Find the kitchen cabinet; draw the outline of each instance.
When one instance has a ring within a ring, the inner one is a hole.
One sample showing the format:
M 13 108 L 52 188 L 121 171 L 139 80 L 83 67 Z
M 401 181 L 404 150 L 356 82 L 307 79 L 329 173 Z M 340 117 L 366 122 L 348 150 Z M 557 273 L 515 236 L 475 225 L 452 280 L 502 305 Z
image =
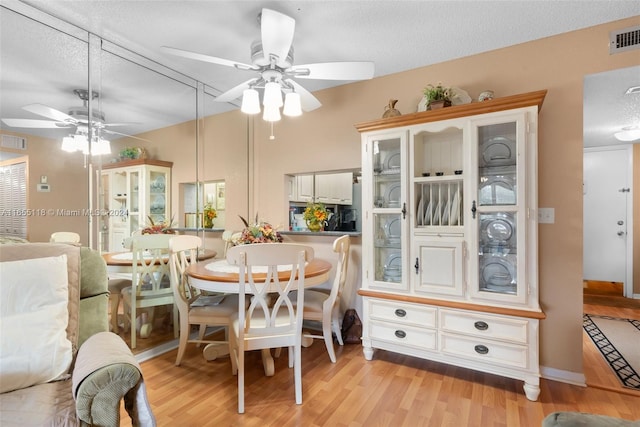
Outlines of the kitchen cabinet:
M 297 175 L 290 178 L 288 183 L 289 187 L 289 200 L 297 202 L 318 202 L 326 204 L 330 204 L 351 205 L 353 198 L 352 194 L 353 180 L 353 172 L 344 172 L 342 173 L 335 173 L 311 174 Z
M 353 174 L 350 172 L 342 173 L 316 174 L 315 178 L 314 193 L 315 201 L 327 204 L 331 204 L 352 205 L 352 200 Z
M 103 165 L 100 175 L 101 185 L 99 196 L 99 204 L 101 211 L 100 247 L 102 251 L 111 252 L 124 250 L 124 240 L 135 232 L 150 224 L 150 220 L 157 223 L 171 220 L 171 174 L 172 162 L 146 159 L 137 159 Z
M 378 348 L 522 380 L 527 399 L 537 400 L 540 390 L 538 333 L 540 320 L 545 319 L 538 302 L 537 249 L 537 116 L 547 91 L 529 93 L 357 124 L 362 139 L 363 281 L 359 294 L 363 297 L 363 353 L 370 361 Z

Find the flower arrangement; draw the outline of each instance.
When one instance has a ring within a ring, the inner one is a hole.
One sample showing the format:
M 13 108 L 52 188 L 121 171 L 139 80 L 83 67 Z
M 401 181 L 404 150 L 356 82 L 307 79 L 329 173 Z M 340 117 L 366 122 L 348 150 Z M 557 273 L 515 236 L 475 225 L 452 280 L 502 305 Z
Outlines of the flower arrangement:
M 203 209 L 203 226 L 206 228 L 212 228 L 214 224 L 213 225 L 213 221 L 217 216 L 217 212 L 215 208 L 214 209 L 211 203 L 206 203 Z
M 141 230 L 141 234 L 175 234 L 175 231 L 171 229 L 173 222 L 173 218 L 169 221 L 164 221 L 156 223 L 151 216 L 148 216 L 149 223 Z
M 310 231 L 321 231 L 325 225 L 328 219 L 328 212 L 324 204 L 320 203 L 308 203 L 303 215 L 304 218 Z
M 241 233 L 240 237 L 232 242 L 236 245 L 262 243 L 279 243 L 283 241 L 282 236 L 275 229 L 272 225 L 266 222 L 257 220 L 259 219 L 257 214 L 253 224 L 249 224 L 249 222 L 241 216 L 240 217 L 246 227 Z
M 443 87 L 441 81 L 435 86 L 429 83 L 424 89 L 424 94 L 429 102 L 442 100 L 447 101 L 451 101 L 451 97 L 453 96 L 453 92 L 452 88 L 447 87 Z

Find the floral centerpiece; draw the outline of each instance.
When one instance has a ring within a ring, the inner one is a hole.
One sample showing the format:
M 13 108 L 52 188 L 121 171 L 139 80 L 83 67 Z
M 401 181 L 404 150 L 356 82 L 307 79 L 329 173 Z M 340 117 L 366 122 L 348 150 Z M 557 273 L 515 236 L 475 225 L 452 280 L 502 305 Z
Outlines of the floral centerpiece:
M 211 203 L 206 203 L 203 209 L 203 224 L 204 228 L 212 228 L 214 224 L 213 221 L 217 216 L 217 212 L 215 208 L 214 209 Z
M 154 222 L 153 218 L 150 216 L 148 216 L 149 223 L 141 230 L 141 234 L 175 234 L 175 230 L 172 230 L 173 218 L 169 221 Z
M 249 222 L 241 216 L 240 217 L 244 224 L 245 228 L 237 239 L 232 242 L 236 245 L 262 243 L 279 243 L 283 241 L 283 239 L 279 232 L 270 224 L 264 221 L 258 221 L 258 215 L 257 215 L 253 224 L 249 224 Z
M 451 99 L 454 94 L 452 88 L 447 87 L 443 87 L 440 81 L 436 86 L 430 84 L 425 87 L 423 92 L 427 100 L 428 109 L 432 109 L 444 107 L 451 106 Z
M 308 203 L 303 215 L 303 220 L 304 218 L 310 231 L 322 231 L 328 219 L 328 212 L 324 204 L 320 203 Z

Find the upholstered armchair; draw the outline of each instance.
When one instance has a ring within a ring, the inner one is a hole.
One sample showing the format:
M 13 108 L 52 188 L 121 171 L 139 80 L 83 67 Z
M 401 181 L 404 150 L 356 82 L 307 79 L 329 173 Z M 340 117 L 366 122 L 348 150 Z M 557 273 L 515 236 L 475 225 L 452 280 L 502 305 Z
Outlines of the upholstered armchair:
M 85 425 L 120 426 L 120 405 L 122 398 L 135 426 L 156 426 L 148 401 L 140 367 L 130 350 L 119 336 L 108 331 L 108 298 L 106 265 L 99 253 L 88 248 L 68 244 L 27 243 L 0 245 L 0 275 L 2 342 L 0 349 L 0 416 L 3 426 L 32 425 Z

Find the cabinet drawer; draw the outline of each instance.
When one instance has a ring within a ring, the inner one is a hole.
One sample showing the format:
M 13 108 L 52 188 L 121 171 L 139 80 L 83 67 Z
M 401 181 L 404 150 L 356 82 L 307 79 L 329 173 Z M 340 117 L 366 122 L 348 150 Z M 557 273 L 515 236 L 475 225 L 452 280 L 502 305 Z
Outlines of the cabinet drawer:
M 526 345 L 511 344 L 480 338 L 445 333 L 441 333 L 440 340 L 440 350 L 443 354 L 447 354 L 481 361 L 497 365 L 503 365 L 521 368 L 527 368 L 528 364 L 528 349 Z
M 414 347 L 419 349 L 436 350 L 437 336 L 436 330 L 396 324 L 397 325 L 376 321 L 371 321 L 369 325 L 370 338 L 373 340 L 378 340 L 401 345 Z
M 401 303 L 388 301 L 370 300 L 370 318 L 383 321 L 389 321 L 406 325 L 412 325 L 420 327 L 426 327 L 435 328 L 436 324 L 436 318 L 437 308 L 415 304 Z
M 488 315 L 483 313 L 464 312 L 442 309 L 440 312 L 440 329 L 444 332 L 453 332 L 471 335 L 479 337 L 497 339 L 509 341 L 515 343 L 528 344 L 528 320 L 512 318 Z

